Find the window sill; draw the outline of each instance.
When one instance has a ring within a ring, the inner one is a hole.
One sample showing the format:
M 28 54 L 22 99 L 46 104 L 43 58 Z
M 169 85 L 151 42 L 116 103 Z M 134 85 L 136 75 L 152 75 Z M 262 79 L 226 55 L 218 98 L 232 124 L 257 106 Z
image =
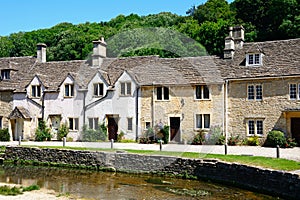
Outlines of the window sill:
M 157 102 L 170 102 L 170 100 L 154 100 Z
M 252 137 L 256 136 L 260 138 L 264 137 L 264 135 L 260 134 L 247 134 L 247 137 Z
M 64 98 L 71 99 L 69 98 L 74 98 L 74 96 L 64 96 Z
M 194 101 L 211 101 L 211 99 L 194 99 Z
M 209 128 L 194 128 L 194 131 L 203 131 L 207 132 L 211 129 Z

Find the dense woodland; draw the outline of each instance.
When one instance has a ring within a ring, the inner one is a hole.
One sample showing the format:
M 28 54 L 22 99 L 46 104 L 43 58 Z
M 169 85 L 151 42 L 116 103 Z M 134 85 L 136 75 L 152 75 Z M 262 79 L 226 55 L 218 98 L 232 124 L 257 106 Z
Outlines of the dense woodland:
M 41 29 L 29 32 L 24 32 L 14 33 L 7 36 L 0 37 L 0 57 L 31 56 L 36 55 L 36 43 L 44 43 L 48 46 L 47 51 L 47 60 L 71 60 L 86 59 L 92 51 L 92 41 L 99 39 L 100 35 L 108 40 L 108 56 L 160 55 L 162 57 L 168 57 L 189 56 L 191 52 L 197 52 L 194 56 L 208 54 L 221 55 L 224 45 L 224 39 L 228 34 L 228 27 L 235 25 L 243 25 L 246 31 L 245 37 L 246 41 L 260 41 L 284 39 L 300 38 L 300 0 L 235 0 L 230 4 L 225 0 L 208 0 L 206 3 L 196 6 L 187 9 L 187 16 L 180 16 L 166 12 L 144 16 L 140 16 L 133 14 L 126 16 L 120 15 L 107 22 L 91 23 L 87 22 L 83 24 L 74 25 L 70 23 L 61 23 L 53 27 L 46 29 Z M 155 29 L 150 27 L 160 27 Z M 176 47 L 172 46 L 176 43 Z

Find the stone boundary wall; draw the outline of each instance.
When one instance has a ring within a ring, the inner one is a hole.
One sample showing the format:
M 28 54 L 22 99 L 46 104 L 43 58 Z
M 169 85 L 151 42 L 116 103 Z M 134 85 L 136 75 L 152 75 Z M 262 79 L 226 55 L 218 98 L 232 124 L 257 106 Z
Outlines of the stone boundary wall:
M 203 179 L 207 179 L 237 186 L 238 187 L 282 197 L 290 199 L 298 199 L 300 195 L 300 180 L 299 175 L 287 172 L 266 169 L 234 163 L 229 163 L 212 159 L 196 159 L 180 158 L 168 156 L 131 154 L 123 152 L 118 152 L 114 153 L 110 152 L 86 151 L 73 150 L 51 149 L 46 149 L 23 147 L 6 147 L 5 160 L 25 160 L 49 163 L 57 163 L 69 165 L 77 165 L 91 167 L 95 167 L 95 169 L 108 168 L 121 172 L 144 173 L 165 174 L 179 176 L 194 176 Z

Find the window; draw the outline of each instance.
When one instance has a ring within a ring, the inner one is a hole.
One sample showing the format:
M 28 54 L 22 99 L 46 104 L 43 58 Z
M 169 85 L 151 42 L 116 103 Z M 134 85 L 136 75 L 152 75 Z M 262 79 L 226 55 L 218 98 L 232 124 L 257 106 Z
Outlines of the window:
M 99 119 L 97 118 L 90 118 L 88 119 L 89 123 L 89 129 L 93 129 L 94 130 L 98 129 Z
M 31 96 L 36 98 L 37 97 L 41 97 L 41 86 L 39 85 L 32 85 L 31 88 Z
M 149 130 L 147 129 L 151 128 L 151 122 L 145 122 L 145 129 Z
M 73 97 L 74 95 L 74 85 L 72 84 L 65 84 L 65 97 Z
M 132 131 L 133 129 L 133 123 L 132 118 L 127 118 L 127 126 L 128 124 L 127 129 L 128 131 Z
M 77 118 L 69 118 L 69 130 L 78 130 L 79 124 L 79 119 Z
M 247 54 L 246 60 L 247 66 L 260 65 L 261 65 L 261 54 Z
M 94 85 L 94 96 L 103 96 L 103 83 L 97 83 L 95 84 Z
M 167 87 L 157 87 L 157 100 L 169 100 L 169 88 Z
M 3 69 L 5 70 L 1 70 L 1 79 L 4 80 L 9 80 L 10 78 L 10 70 L 8 69 Z
M 196 99 L 209 99 L 209 89 L 207 85 L 196 85 L 196 89 L 195 94 L 196 92 L 195 96 L 196 94 Z
M 297 84 L 290 84 L 289 87 L 289 93 L 290 99 L 293 99 L 291 100 L 296 99 L 297 99 Z M 300 88 L 300 83 L 299 86 Z
M 249 119 L 247 122 L 247 132 L 249 136 L 258 135 L 263 135 L 263 120 L 259 119 Z
M 131 94 L 131 83 L 129 82 L 123 82 L 121 83 L 120 84 L 121 88 L 119 89 L 121 90 L 120 93 L 122 96 L 130 96 Z
M 196 129 L 210 128 L 210 115 L 208 114 L 196 114 Z
M 258 85 L 248 85 L 248 100 L 262 100 L 262 85 L 260 84 L 256 84 Z
M 1 115 L 0 117 L 0 129 L 2 129 L 2 121 L 3 117 Z

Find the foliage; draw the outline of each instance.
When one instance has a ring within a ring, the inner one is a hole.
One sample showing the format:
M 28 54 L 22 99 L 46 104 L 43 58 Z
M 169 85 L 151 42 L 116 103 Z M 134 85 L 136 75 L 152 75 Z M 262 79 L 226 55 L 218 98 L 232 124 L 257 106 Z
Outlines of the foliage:
M 82 136 L 82 140 L 87 142 L 98 141 L 105 141 L 107 138 L 107 128 L 105 124 L 103 123 L 102 122 L 95 130 L 93 129 L 89 129 L 85 124 L 82 128 L 82 133 L 81 131 Z
M 259 137 L 257 136 L 251 136 L 253 137 L 248 137 L 246 141 L 246 144 L 250 146 L 259 146 L 260 142 L 259 141 Z
M 10 141 L 10 135 L 8 129 L 9 128 L 4 128 L 6 129 L 0 129 L 0 141 Z
M 68 128 L 67 124 L 63 123 L 65 124 L 61 124 L 58 130 L 57 135 L 57 139 L 60 140 L 62 140 L 65 136 L 66 138 L 69 132 L 69 128 Z
M 47 126 L 45 121 L 41 120 L 40 122 L 39 120 L 38 127 L 35 132 L 35 140 L 38 141 L 43 141 L 47 140 L 50 141 L 51 139 L 51 129 L 48 127 Z
M 222 133 L 222 130 L 220 126 L 212 126 L 210 129 L 209 133 L 207 134 L 210 136 L 205 139 L 205 144 L 214 145 L 224 145 L 225 143 L 225 137 Z
M 285 147 L 286 141 L 286 139 L 283 132 L 276 130 L 272 130 L 274 131 L 270 131 L 267 136 L 266 140 L 264 144 L 264 146 L 271 147 L 276 147 L 278 145 L 281 147 Z
M 191 144 L 194 145 L 200 145 L 204 144 L 205 138 L 205 131 L 203 130 L 199 130 L 195 136 Z
M 13 196 L 17 195 L 22 194 L 22 192 L 19 187 L 10 187 L 7 185 L 3 185 L 5 186 L 0 186 L 0 194 L 3 195 L 9 196 Z
M 24 192 L 27 191 L 39 190 L 41 188 L 37 185 L 31 185 L 27 187 L 24 187 L 22 191 Z
M 154 139 L 154 132 L 153 128 L 149 127 L 145 132 L 142 137 L 139 138 L 139 143 L 142 144 L 150 144 L 155 142 Z
M 238 144 L 240 141 L 240 136 L 238 135 L 236 136 L 230 136 L 228 139 L 227 144 L 233 146 L 238 145 Z
M 294 138 L 286 138 L 286 140 L 285 147 L 288 148 L 292 148 L 298 145 L 297 144 L 297 143 Z
M 164 125 L 164 126 L 160 131 L 163 135 L 162 139 L 164 143 L 164 144 L 168 144 L 169 140 L 169 126 L 168 125 Z
M 124 136 L 125 135 L 123 131 L 121 131 L 117 136 L 117 141 L 115 142 L 121 142 L 123 140 Z

